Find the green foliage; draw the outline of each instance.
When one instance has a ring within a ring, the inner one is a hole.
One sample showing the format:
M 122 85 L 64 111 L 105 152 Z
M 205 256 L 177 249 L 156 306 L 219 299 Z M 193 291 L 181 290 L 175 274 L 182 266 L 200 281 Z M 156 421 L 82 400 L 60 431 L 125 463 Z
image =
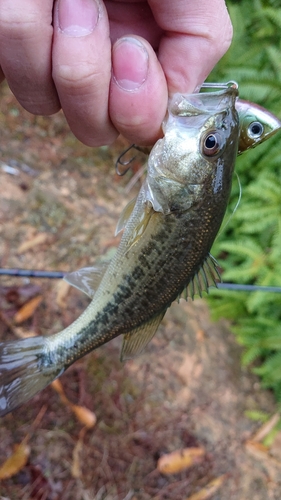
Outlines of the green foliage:
M 251 410 L 253 411 L 246 411 L 245 414 L 248 418 L 254 421 L 256 421 L 264 423 L 268 421 L 270 417 L 270 415 L 264 412 L 255 410 Z
M 281 150 L 280 146 L 281 132 L 264 144 L 238 158 L 236 168 L 242 188 L 242 198 L 238 209 L 228 222 L 226 228 L 217 239 L 212 252 L 218 259 L 223 269 L 223 281 L 273 286 L 281 286 Z M 222 81 L 235 80 L 239 83 L 240 97 L 260 104 L 275 113 L 280 119 L 281 113 L 281 10 L 279 0 L 232 1 L 227 2 L 234 29 L 234 39 L 231 49 L 219 63 L 210 77 L 210 81 Z M 211 308 L 215 317 L 223 316 L 232 319 L 237 340 L 245 347 L 242 362 L 246 364 L 254 363 L 254 370 L 262 379 L 264 386 L 274 389 L 277 398 L 281 403 L 281 294 L 254 292 L 239 292 L 216 290 L 210 294 Z M 230 212 L 234 210 L 239 192 L 238 183 L 234 182 L 230 205 Z

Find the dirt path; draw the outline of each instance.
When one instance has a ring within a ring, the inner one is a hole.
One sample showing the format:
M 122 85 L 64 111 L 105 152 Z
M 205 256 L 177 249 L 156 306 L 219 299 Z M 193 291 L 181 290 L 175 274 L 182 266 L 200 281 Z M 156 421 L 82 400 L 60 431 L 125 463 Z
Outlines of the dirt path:
M 278 440 L 274 442 L 270 450 L 249 442 L 260 424 L 255 424 L 245 417 L 245 410 L 262 410 L 271 414 L 276 410 L 271 394 L 261 390 L 257 379 L 239 366 L 241 350 L 236 344 L 226 322 L 211 323 L 205 301 L 197 300 L 193 303 L 174 304 L 168 312 L 155 338 L 142 356 L 125 364 L 119 362 L 120 338 L 114 341 L 76 363 L 61 379 L 69 400 L 91 409 L 96 415 L 98 424 L 81 438 L 81 425 L 50 386 L 30 402 L 1 420 L 0 427 L 0 464 L 13 452 L 13 445 L 20 442 L 29 432 L 31 453 L 27 465 L 16 475 L 0 484 L 0 499 L 71 500 L 113 500 L 186 499 L 200 490 L 213 479 L 225 474 L 221 487 L 209 498 L 220 500 L 280 500 L 281 467 Z M 100 256 L 111 255 L 118 241 L 112 237 L 119 213 L 140 187 L 138 183 L 128 195 L 126 188 L 129 178 L 118 178 L 114 171 L 114 160 L 124 146 L 121 141 L 113 149 L 103 148 L 94 151 L 79 144 L 70 134 L 61 114 L 48 118 L 35 118 L 19 108 L 7 89 L 2 89 L 1 103 L 0 168 L 0 266 L 69 271 L 91 264 Z M 42 301 L 29 319 L 18 326 L 21 333 L 49 334 L 58 331 L 74 320 L 87 305 L 88 299 L 75 290 L 64 290 L 58 282 L 0 277 L 0 339 L 4 340 L 19 332 L 9 325 L 20 305 L 33 296 L 41 295 Z M 204 447 L 206 452 L 201 463 L 177 474 L 165 476 L 156 469 L 158 458 L 164 454 L 191 446 Z M 42 407 L 44 412 L 39 426 L 31 426 Z M 73 462 L 78 463 L 79 474 L 73 470 Z

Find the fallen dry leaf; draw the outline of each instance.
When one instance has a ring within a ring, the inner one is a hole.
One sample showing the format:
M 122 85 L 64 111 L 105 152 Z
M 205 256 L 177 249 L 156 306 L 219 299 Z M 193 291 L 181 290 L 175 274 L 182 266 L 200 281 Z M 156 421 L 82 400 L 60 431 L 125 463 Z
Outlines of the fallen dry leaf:
M 272 456 L 270 455 L 270 451 L 269 447 L 266 446 L 261 443 L 249 440 L 247 441 L 246 441 L 245 445 L 247 452 L 255 458 L 268 464 L 269 466 L 273 466 L 278 468 L 279 470 L 281 467 L 281 462 Z
M 180 450 L 175 451 L 169 454 L 166 454 L 159 458 L 157 465 L 157 469 L 163 474 L 175 474 L 180 472 L 183 470 L 201 462 L 205 454 L 204 448 L 200 447 L 191 447 Z
M 14 321 L 17 325 L 25 321 L 30 318 L 41 303 L 43 299 L 44 298 L 40 295 L 36 297 L 35 297 L 30 300 L 20 308 L 17 312 L 14 317 Z
M 73 450 L 73 452 L 72 456 L 73 460 L 71 469 L 71 473 L 73 477 L 78 479 L 82 476 L 81 463 L 80 457 L 83 447 L 83 440 L 87 429 L 86 430 L 86 427 L 82 428 L 79 434 L 79 438 Z
M 246 449 L 249 453 L 257 458 L 267 458 L 268 456 L 268 454 L 269 448 L 261 443 L 255 441 L 249 440 L 248 439 L 245 444 Z
M 36 236 L 29 240 L 22 243 L 17 250 L 17 254 L 21 254 L 27 251 L 36 246 L 47 242 L 49 238 L 49 235 L 46 233 L 40 233 L 36 235 Z
M 202 329 L 198 329 L 196 332 L 196 340 L 199 342 L 204 342 L 202 341 L 206 340 L 206 334 L 204 330 Z
M 25 338 L 34 337 L 38 335 L 33 331 L 31 330 L 25 330 L 24 328 L 20 327 L 14 327 L 13 325 L 12 330 L 16 337 L 21 338 Z
M 22 470 L 26 464 L 28 460 L 31 451 L 28 442 L 30 438 L 29 432 L 24 438 L 20 444 L 16 444 L 14 453 L 0 466 L 0 481 L 3 480 L 8 479 L 16 474 Z M 33 429 L 38 427 L 46 411 L 47 407 L 43 406 L 40 410 L 37 416 L 32 425 Z
M 66 298 L 69 292 L 71 285 L 62 279 L 58 282 L 57 287 L 56 299 L 56 303 L 60 308 L 64 309 L 66 306 L 67 305 Z
M 226 474 L 223 475 L 216 478 L 210 482 L 202 489 L 196 493 L 188 497 L 186 500 L 207 500 L 211 498 L 218 490 L 222 485 L 226 478 Z
M 14 326 L 14 324 L 6 317 L 4 313 L 0 311 L 0 320 L 8 326 L 10 330 L 14 333 L 16 337 L 21 338 L 33 337 L 37 335 L 34 332 L 30 331 L 25 331 L 23 328 Z
M 77 405 L 71 404 L 70 405 L 70 406 L 72 410 L 80 422 L 85 425 L 86 428 L 89 429 L 93 427 L 96 423 L 96 417 L 94 413 L 85 407 Z
M 64 393 L 64 391 L 61 383 L 58 378 L 51 383 L 51 385 L 60 396 L 61 400 L 64 402 L 62 403 L 68 404 L 69 402 Z
M 61 383 L 58 379 L 51 383 L 52 386 L 60 396 L 61 401 L 71 409 L 79 421 L 88 429 L 93 428 L 96 423 L 96 417 L 94 413 L 90 410 L 85 407 L 71 403 L 66 396 Z
M 15 446 L 15 450 L 13 454 L 4 462 L 0 468 L 0 481 L 7 479 L 13 476 L 19 472 L 26 464 L 28 460 L 30 453 L 30 448 L 27 443 L 27 438 L 23 438 L 25 439 L 19 444 Z
M 280 414 L 276 413 L 266 422 L 264 423 L 254 435 L 251 439 L 251 442 L 258 442 L 263 440 L 273 429 L 276 426 L 280 419 Z
M 83 448 L 83 443 L 82 439 L 79 439 L 76 444 L 73 450 L 72 456 L 73 460 L 71 468 L 71 475 L 76 479 L 80 478 L 82 475 L 81 466 L 80 455 Z

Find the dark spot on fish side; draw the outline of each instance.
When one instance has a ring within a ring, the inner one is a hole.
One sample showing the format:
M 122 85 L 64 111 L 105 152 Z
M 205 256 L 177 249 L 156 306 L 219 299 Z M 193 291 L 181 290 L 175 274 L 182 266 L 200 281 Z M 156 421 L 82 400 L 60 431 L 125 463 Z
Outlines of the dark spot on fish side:
M 125 286 L 121 284 L 119 287 L 120 291 L 122 292 L 122 296 L 124 300 L 130 297 L 131 295 L 131 290 L 130 288 Z
M 140 266 L 139 266 L 135 267 L 135 268 L 132 273 L 132 276 L 134 280 L 139 280 L 139 279 L 144 277 L 145 275 L 144 271 L 143 270 Z

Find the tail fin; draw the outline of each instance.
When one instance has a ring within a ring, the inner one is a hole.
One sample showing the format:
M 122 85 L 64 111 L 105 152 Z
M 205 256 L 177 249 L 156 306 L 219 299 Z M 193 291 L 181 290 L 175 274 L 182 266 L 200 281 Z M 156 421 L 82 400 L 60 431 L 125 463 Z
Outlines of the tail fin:
M 0 343 L 0 417 L 8 413 L 27 401 L 53 381 L 56 377 L 62 373 L 61 367 L 56 366 L 52 364 L 47 353 L 45 337 L 32 337 L 20 340 Z

